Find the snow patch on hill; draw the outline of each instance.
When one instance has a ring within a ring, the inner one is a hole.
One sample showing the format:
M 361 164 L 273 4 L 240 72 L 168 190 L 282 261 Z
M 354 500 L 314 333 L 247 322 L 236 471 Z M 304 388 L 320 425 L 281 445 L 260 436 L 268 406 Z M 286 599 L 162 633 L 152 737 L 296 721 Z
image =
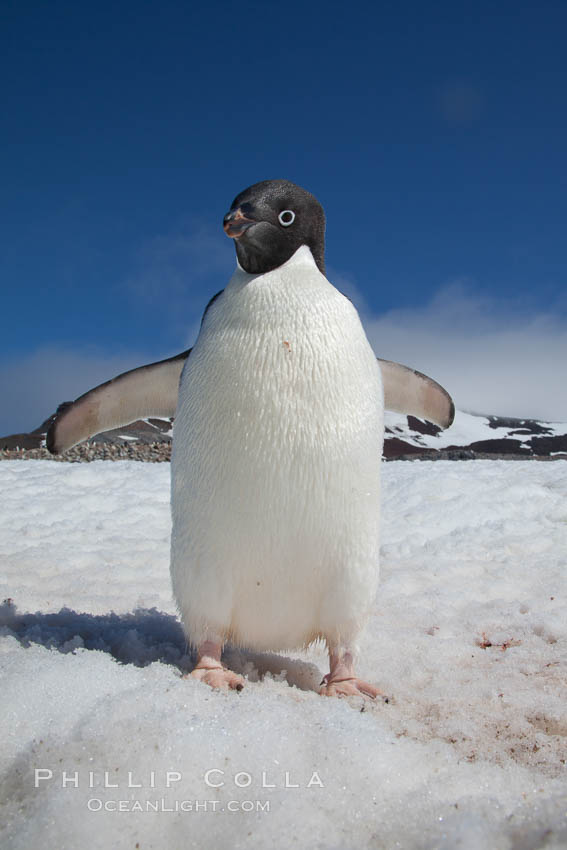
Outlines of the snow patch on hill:
M 507 420 L 502 418 L 476 415 L 456 410 L 455 420 L 449 429 L 443 430 L 419 420 L 413 420 L 422 426 L 420 430 L 411 427 L 412 417 L 386 411 L 385 416 L 386 440 L 390 434 L 399 438 L 413 446 L 441 450 L 451 446 L 465 447 L 477 442 L 492 440 L 512 440 L 527 443 L 535 437 L 543 436 L 550 437 L 561 437 L 567 434 L 567 423 L 547 423 L 531 420 Z

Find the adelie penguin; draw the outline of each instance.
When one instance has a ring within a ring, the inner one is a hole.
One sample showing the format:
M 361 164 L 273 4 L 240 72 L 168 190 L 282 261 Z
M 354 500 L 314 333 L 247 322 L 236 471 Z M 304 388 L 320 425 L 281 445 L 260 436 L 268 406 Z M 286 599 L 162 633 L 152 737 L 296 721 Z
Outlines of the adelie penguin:
M 208 303 L 194 348 L 177 356 L 124 374 L 90 391 L 62 411 L 48 433 L 48 448 L 56 454 L 93 435 L 148 416 L 175 416 L 172 461 L 172 516 L 171 571 L 173 590 L 187 638 L 198 654 L 192 676 L 214 687 L 242 688 L 244 679 L 221 664 L 224 643 L 260 650 L 291 650 L 323 639 L 329 650 L 330 670 L 321 683 L 320 694 L 378 696 L 379 688 L 356 677 L 356 642 L 371 611 L 378 583 L 381 456 L 384 408 L 425 418 L 447 428 L 452 422 L 455 408 L 447 392 L 430 378 L 398 364 L 376 359 L 354 307 L 324 276 L 324 210 L 312 194 L 288 181 L 271 180 L 257 183 L 237 196 L 224 218 L 224 230 L 236 245 L 237 267 L 227 286 Z

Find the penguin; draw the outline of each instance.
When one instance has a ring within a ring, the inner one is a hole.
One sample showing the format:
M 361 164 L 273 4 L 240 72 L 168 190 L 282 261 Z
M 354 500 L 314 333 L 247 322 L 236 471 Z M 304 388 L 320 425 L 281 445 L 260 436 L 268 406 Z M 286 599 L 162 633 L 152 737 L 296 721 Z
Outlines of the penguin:
M 326 278 L 324 255 L 325 214 L 314 195 L 287 180 L 269 180 L 254 184 L 236 196 L 222 223 L 227 236 L 235 241 L 237 265 L 228 285 L 207 304 L 194 348 L 166 360 L 130 371 L 92 390 L 59 411 L 46 437 L 49 450 L 56 454 L 94 434 L 149 416 L 175 416 L 171 469 L 171 576 L 173 591 L 187 640 L 196 651 L 196 666 L 189 675 L 215 688 L 241 689 L 246 681 L 221 663 L 225 643 L 262 651 L 286 651 L 323 641 L 329 652 L 329 670 L 320 685 L 321 695 L 379 697 L 380 689 L 356 675 L 357 642 L 373 607 L 379 576 L 380 485 L 384 408 L 412 414 L 449 428 L 455 413 L 450 395 L 431 378 L 400 364 L 376 359 L 355 308 Z

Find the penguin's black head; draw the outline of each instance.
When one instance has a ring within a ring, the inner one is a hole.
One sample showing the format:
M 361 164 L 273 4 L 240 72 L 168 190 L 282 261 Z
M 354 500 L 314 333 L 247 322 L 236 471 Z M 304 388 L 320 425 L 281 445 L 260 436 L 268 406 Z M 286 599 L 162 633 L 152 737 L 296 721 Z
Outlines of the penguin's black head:
M 320 271 L 324 274 L 324 244 L 325 218 L 323 210 L 316 198 L 304 189 L 286 180 L 267 180 L 255 184 L 237 195 L 223 221 L 224 229 L 229 237 L 234 238 L 238 260 L 242 268 L 248 273 L 259 274 L 270 271 L 282 265 L 303 245 L 308 246 Z

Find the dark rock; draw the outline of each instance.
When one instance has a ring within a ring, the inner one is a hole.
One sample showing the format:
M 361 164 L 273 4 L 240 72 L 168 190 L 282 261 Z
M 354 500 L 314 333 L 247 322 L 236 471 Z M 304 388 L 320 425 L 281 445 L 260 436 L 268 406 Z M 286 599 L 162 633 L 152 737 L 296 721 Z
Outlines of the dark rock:
M 41 433 L 32 432 L 25 434 L 15 434 L 0 438 L 0 449 L 4 450 L 25 449 L 33 449 L 41 447 L 42 437 Z
M 489 427 L 493 429 L 500 428 L 507 428 L 516 433 L 523 434 L 547 434 L 551 433 L 551 429 L 544 423 L 528 419 L 520 419 L 507 417 L 487 416 Z
M 567 453 L 567 434 L 563 435 L 544 437 L 534 437 L 530 442 L 534 454 L 543 455 L 548 455 L 551 453 L 563 452 Z
M 435 436 L 441 432 L 441 428 L 433 423 L 420 419 L 408 414 L 407 419 L 408 427 L 413 431 L 422 434 Z
M 383 455 L 386 459 L 395 458 L 405 455 L 413 455 L 422 454 L 429 451 L 435 454 L 436 450 L 435 449 L 427 450 L 422 447 L 418 447 L 404 441 L 396 437 L 385 440 L 384 444 Z
M 529 448 L 525 448 L 525 444 L 520 441 L 506 438 L 491 440 L 484 440 L 471 443 L 467 448 L 477 453 L 483 453 L 494 454 L 498 453 L 503 454 L 521 454 L 524 452 L 529 455 L 531 453 Z M 456 449 L 459 447 L 451 446 L 450 449 Z

